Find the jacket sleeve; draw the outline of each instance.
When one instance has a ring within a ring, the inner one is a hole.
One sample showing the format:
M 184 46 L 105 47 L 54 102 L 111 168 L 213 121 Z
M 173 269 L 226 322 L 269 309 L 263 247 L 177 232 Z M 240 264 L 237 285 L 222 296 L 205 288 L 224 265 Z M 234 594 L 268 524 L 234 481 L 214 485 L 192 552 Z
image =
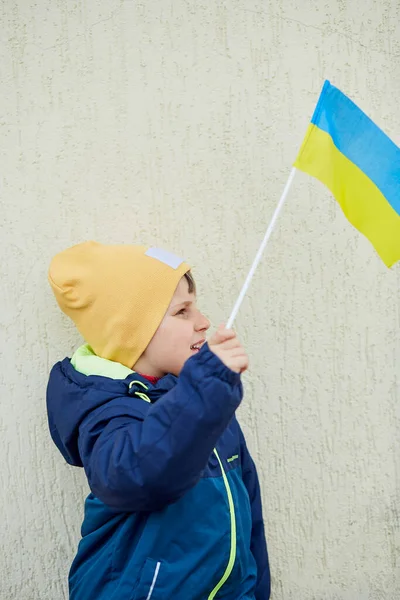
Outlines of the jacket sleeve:
M 255 596 L 255 600 L 268 600 L 270 597 L 270 572 L 268 554 L 263 521 L 260 488 L 256 467 L 247 447 L 244 436 L 241 430 L 241 453 L 242 475 L 243 481 L 248 492 L 251 506 L 252 523 L 251 546 L 251 551 L 255 559 L 257 566 L 257 582 Z
M 134 409 L 135 402 L 143 404 L 143 400 L 127 397 L 117 398 L 89 414 L 81 424 L 79 432 L 79 451 L 90 487 L 95 496 L 112 508 L 121 511 L 156 511 L 176 501 L 197 483 L 219 438 L 231 419 L 242 398 L 242 388 L 240 376 L 229 369 L 205 345 L 200 352 L 185 363 L 176 385 L 153 404 L 145 406 L 146 410 L 144 416 Z

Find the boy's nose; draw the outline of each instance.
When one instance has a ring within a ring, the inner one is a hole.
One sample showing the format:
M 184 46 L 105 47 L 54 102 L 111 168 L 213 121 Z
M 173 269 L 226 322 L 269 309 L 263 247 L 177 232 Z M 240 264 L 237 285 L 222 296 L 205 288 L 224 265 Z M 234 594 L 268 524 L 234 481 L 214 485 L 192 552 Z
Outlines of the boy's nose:
M 198 318 L 196 324 L 196 328 L 195 326 L 196 331 L 205 331 L 209 329 L 210 325 L 210 321 L 203 314 L 199 312 Z

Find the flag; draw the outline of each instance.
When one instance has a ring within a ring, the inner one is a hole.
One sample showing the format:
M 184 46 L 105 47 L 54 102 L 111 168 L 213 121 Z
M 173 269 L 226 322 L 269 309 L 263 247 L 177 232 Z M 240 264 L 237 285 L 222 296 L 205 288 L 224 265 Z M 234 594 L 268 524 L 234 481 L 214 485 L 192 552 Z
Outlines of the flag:
M 329 82 L 325 81 L 318 103 L 294 166 L 318 179 L 330 189 L 349 221 L 368 238 L 385 264 L 390 267 L 400 259 L 400 148 L 366 115 L 346 96 Z

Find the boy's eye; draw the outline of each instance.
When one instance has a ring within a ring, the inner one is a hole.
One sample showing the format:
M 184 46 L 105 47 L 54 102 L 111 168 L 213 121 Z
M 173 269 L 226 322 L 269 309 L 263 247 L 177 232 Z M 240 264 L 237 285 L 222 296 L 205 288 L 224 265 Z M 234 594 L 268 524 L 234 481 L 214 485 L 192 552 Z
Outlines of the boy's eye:
M 176 314 L 177 315 L 185 314 L 187 310 L 186 308 L 183 308 L 179 310 Z

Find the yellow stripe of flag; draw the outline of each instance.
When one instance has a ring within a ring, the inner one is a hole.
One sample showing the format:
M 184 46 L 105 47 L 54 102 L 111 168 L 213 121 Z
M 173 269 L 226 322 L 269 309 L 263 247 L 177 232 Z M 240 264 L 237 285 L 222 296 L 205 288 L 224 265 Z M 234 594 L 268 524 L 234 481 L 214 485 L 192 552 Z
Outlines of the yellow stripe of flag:
M 349 221 L 370 240 L 385 264 L 389 267 L 400 259 L 400 217 L 373 182 L 353 163 L 336 148 L 330 135 L 313 124 L 310 124 L 304 141 L 294 166 L 316 178 L 328 187 L 338 202 Z

